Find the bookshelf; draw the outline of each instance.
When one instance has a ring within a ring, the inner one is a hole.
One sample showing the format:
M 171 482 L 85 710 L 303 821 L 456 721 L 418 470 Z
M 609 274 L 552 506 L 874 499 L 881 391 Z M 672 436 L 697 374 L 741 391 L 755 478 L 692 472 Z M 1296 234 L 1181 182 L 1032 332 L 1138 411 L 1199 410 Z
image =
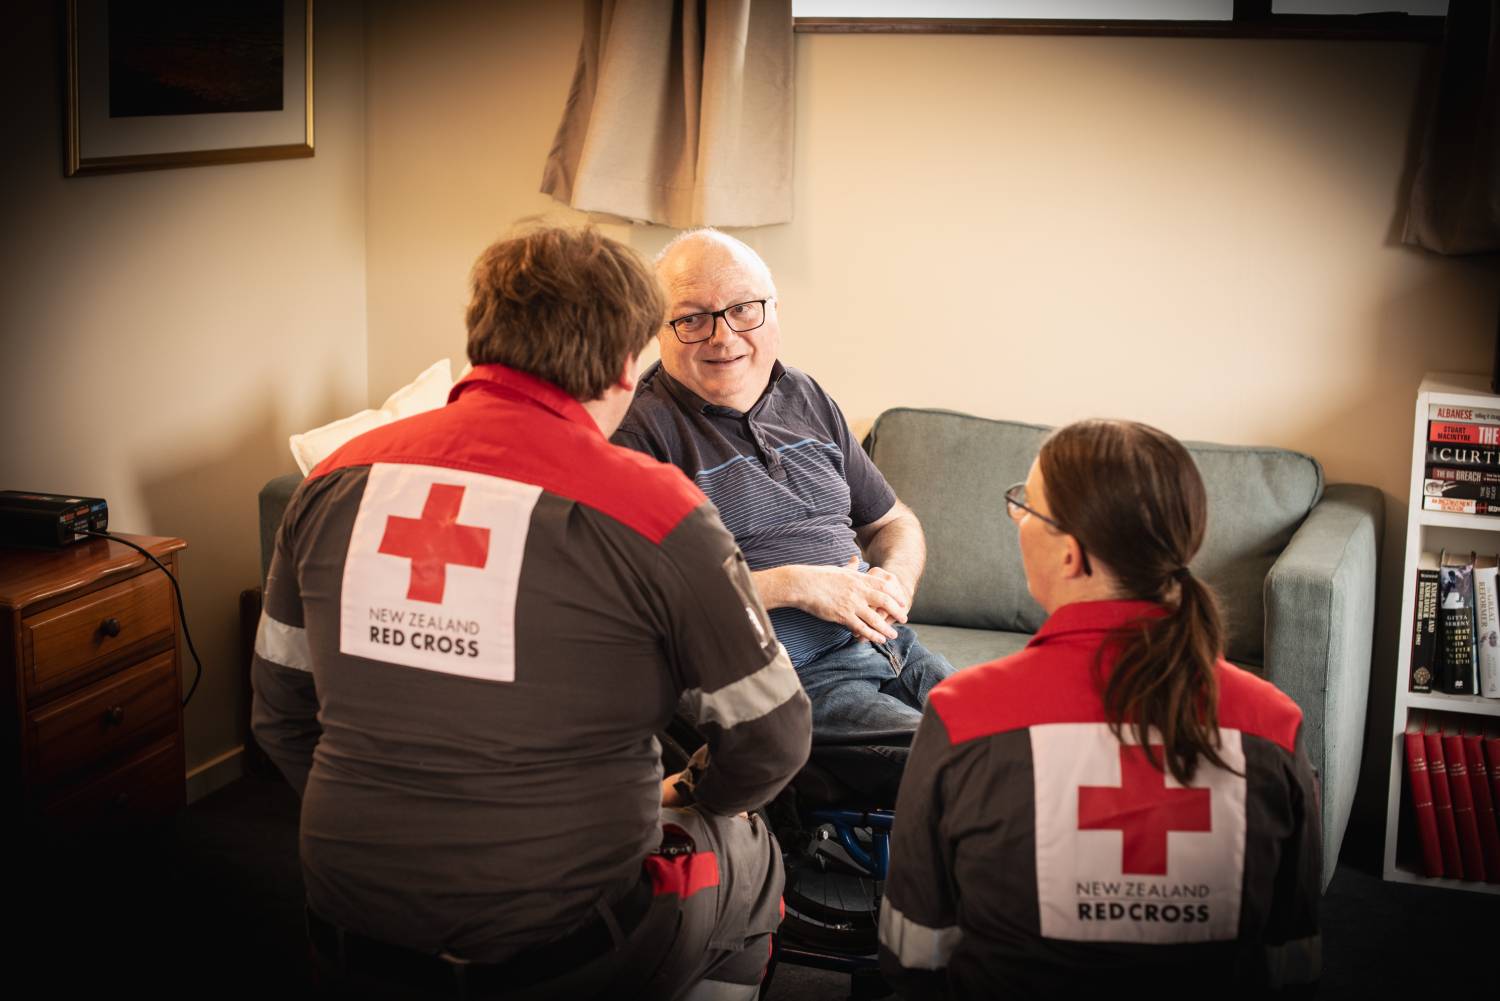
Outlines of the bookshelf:
M 1500 517 L 1423 511 L 1422 487 L 1425 476 L 1429 404 L 1435 404 L 1500 409 L 1500 397 L 1489 391 L 1487 377 L 1463 374 L 1430 373 L 1424 377 L 1416 399 L 1407 527 L 1402 584 L 1401 631 L 1396 664 L 1395 707 L 1388 746 L 1389 774 L 1383 872 L 1385 880 L 1500 895 L 1500 884 L 1427 877 L 1422 873 L 1416 831 L 1409 822 L 1410 807 L 1404 792 L 1407 782 L 1405 762 L 1404 733 L 1411 713 L 1500 727 L 1500 700 L 1474 695 L 1411 692 L 1409 680 L 1415 607 L 1415 584 L 1419 556 L 1425 551 L 1500 552 Z

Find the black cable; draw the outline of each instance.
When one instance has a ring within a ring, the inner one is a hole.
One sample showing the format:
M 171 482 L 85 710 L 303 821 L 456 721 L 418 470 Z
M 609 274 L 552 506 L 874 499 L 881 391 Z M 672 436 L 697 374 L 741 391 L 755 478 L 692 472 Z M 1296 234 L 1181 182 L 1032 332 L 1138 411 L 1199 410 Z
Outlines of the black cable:
M 89 536 L 107 539 L 127 546 L 143 554 L 165 574 L 173 585 L 184 637 L 188 648 L 192 655 L 196 666 L 195 676 L 188 692 L 182 702 L 183 708 L 187 706 L 194 694 L 203 674 L 202 664 L 190 635 L 180 586 L 176 578 L 158 558 L 140 545 L 110 533 L 75 528 L 75 532 Z

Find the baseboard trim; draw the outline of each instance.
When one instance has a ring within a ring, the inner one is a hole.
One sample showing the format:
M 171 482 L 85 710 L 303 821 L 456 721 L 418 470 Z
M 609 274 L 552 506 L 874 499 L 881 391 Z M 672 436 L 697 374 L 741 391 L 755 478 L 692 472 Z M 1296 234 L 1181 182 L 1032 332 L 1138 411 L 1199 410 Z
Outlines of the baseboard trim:
M 237 746 L 190 770 L 186 777 L 186 803 L 190 805 L 229 784 L 244 774 L 244 746 Z

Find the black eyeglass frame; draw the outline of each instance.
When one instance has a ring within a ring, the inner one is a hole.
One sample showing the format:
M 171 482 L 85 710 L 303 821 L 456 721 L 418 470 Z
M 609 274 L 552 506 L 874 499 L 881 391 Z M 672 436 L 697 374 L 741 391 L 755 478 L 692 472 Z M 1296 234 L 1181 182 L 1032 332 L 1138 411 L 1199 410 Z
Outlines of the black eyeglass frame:
M 774 300 L 774 296 L 737 302 L 716 311 L 700 311 L 688 314 L 666 322 L 680 342 L 684 344 L 693 344 L 712 339 L 715 333 L 718 320 L 722 320 L 727 328 L 732 332 L 743 333 L 757 329 L 764 325 L 767 313 L 767 305 Z M 756 302 L 762 307 L 760 321 L 751 326 L 737 327 L 731 323 L 727 315 L 728 311 Z M 692 340 L 686 339 L 678 328 L 678 324 L 697 316 L 705 316 L 709 318 L 706 336 Z
M 1007 513 L 1014 520 L 1020 520 L 1008 511 L 1012 508 L 1019 509 L 1060 531 L 1065 534 L 1072 535 L 1064 526 L 1054 519 L 1042 514 L 1031 507 L 1015 498 L 1015 494 L 1026 489 L 1025 481 L 1014 484 L 1005 490 L 1003 497 L 1007 506 Z M 1082 559 L 1082 569 L 1087 576 L 1092 574 L 1091 565 L 1086 551 L 1080 541 L 1079 546 Z

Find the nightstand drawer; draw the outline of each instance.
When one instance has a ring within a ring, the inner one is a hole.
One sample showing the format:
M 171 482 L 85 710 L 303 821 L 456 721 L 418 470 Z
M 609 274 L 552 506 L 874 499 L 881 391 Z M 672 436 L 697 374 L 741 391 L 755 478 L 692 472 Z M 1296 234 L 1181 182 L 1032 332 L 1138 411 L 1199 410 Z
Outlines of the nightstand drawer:
M 97 832 L 164 821 L 185 804 L 185 781 L 181 745 L 175 738 L 151 749 L 97 781 L 75 792 L 43 804 L 40 811 L 48 827 L 70 832 Z
M 164 574 L 147 573 L 22 620 L 26 686 L 30 694 L 46 691 L 111 659 L 120 652 L 156 639 L 166 640 L 172 636 L 174 627 L 172 589 Z
M 175 656 L 169 651 L 27 716 L 32 779 L 37 786 L 44 786 L 119 755 L 158 736 L 175 731 L 179 687 L 175 672 Z

